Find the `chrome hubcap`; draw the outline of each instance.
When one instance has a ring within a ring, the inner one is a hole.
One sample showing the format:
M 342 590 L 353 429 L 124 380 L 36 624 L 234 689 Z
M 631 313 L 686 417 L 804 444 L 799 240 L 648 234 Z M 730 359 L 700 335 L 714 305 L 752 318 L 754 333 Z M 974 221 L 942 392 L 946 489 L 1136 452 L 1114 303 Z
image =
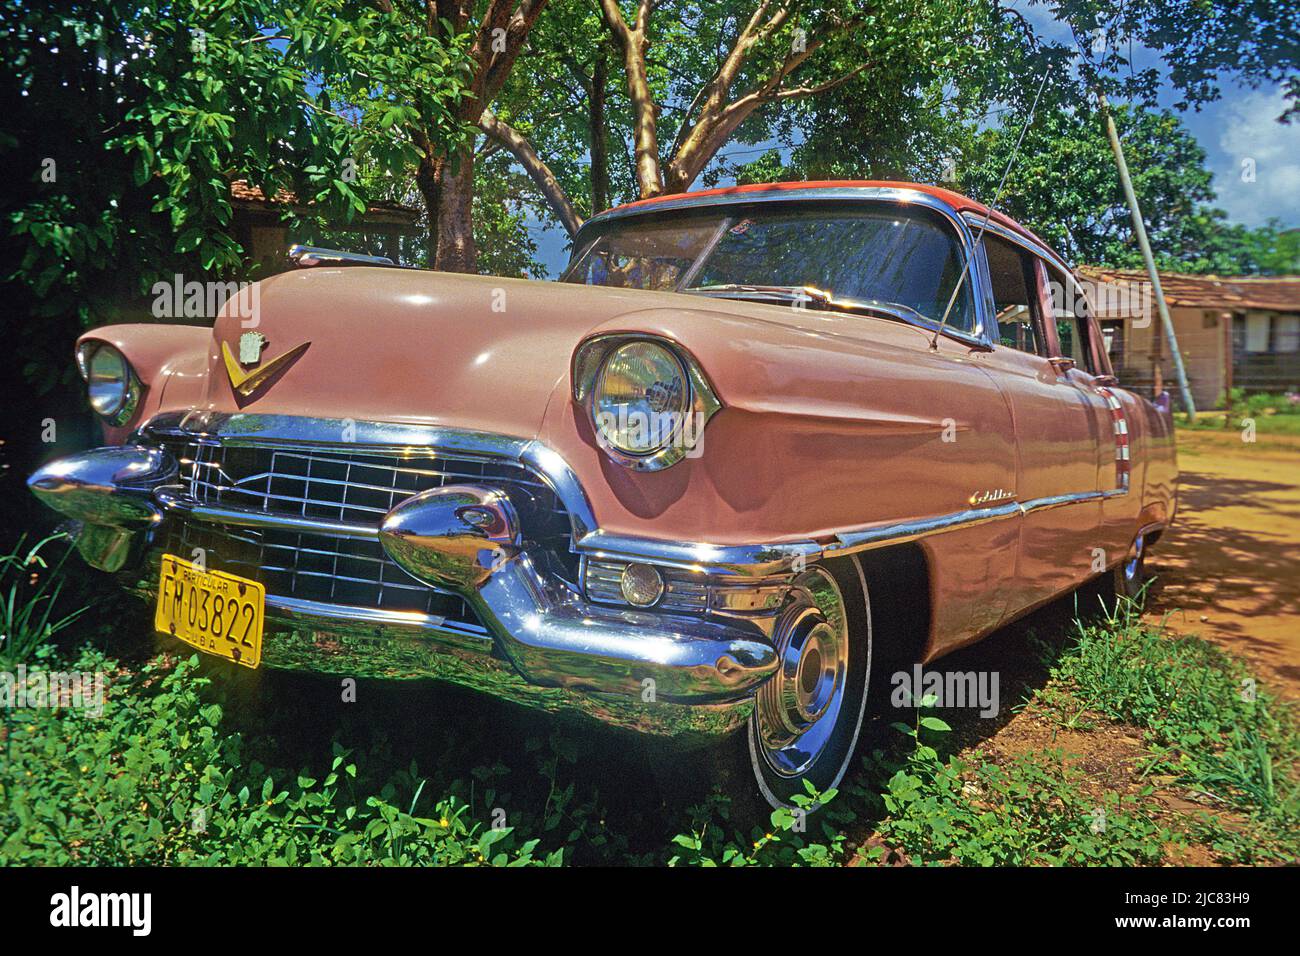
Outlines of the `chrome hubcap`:
M 843 703 L 847 681 L 848 653 L 847 623 L 841 592 L 829 572 L 815 567 L 796 578 L 796 594 L 781 617 L 775 633 L 780 668 L 759 691 L 756 716 L 758 745 L 767 764 L 781 776 L 796 776 L 811 766 L 828 744 Z

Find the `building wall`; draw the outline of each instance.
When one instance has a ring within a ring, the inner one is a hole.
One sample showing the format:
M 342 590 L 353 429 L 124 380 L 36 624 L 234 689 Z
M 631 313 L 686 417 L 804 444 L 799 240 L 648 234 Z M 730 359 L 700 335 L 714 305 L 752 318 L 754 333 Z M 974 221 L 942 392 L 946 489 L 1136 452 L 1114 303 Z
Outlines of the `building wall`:
M 1300 388 L 1300 313 L 1248 310 L 1236 319 L 1233 342 L 1233 386 L 1249 392 L 1285 392 Z
M 1171 316 L 1194 400 L 1199 408 L 1211 408 L 1219 404 L 1226 385 L 1225 360 L 1230 353 L 1229 330 L 1224 314 L 1192 307 L 1171 307 Z M 1158 315 L 1153 311 L 1149 324 L 1143 325 L 1141 319 L 1124 319 L 1123 362 L 1118 364 L 1117 373 L 1122 384 L 1149 392 L 1154 382 L 1154 368 L 1158 358 L 1165 386 L 1177 403 L 1177 382 L 1173 364 Z

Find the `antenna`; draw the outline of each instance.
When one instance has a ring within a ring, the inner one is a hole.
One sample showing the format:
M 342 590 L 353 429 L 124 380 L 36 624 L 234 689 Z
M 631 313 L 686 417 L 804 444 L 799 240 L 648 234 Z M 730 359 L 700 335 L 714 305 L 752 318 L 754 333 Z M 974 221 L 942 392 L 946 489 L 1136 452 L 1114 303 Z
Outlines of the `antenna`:
M 1003 173 L 992 201 L 986 205 L 986 211 L 974 239 L 975 247 L 982 239 L 994 207 L 1000 198 L 1008 176 L 1014 163 L 1023 139 L 1032 120 L 1047 80 L 1049 67 L 1045 67 L 1042 80 Z M 937 350 L 938 339 L 944 328 L 963 285 L 973 257 L 968 256 L 930 344 L 931 350 Z

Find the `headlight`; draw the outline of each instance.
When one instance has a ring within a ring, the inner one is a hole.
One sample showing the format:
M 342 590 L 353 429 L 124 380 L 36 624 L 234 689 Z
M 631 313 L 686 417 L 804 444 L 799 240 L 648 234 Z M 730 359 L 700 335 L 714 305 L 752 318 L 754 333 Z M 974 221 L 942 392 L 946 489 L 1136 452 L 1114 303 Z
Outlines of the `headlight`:
M 87 382 L 89 403 L 94 411 L 114 425 L 124 424 L 134 412 L 139 398 L 139 383 L 125 357 L 111 345 L 99 344 L 83 359 L 79 354 L 79 366 L 84 368 Z
M 690 388 L 685 369 L 680 361 L 664 347 L 650 341 L 633 341 L 614 348 L 605 359 L 594 391 L 593 411 L 597 427 L 603 439 L 620 452 L 631 455 L 649 455 L 665 447 L 679 430 L 689 407 Z
M 694 360 L 669 341 L 643 336 L 622 334 L 593 338 L 581 345 L 574 358 L 574 393 L 577 401 L 588 409 L 600 446 L 615 460 L 635 470 L 657 470 L 668 467 L 698 448 L 704 424 L 722 406 Z

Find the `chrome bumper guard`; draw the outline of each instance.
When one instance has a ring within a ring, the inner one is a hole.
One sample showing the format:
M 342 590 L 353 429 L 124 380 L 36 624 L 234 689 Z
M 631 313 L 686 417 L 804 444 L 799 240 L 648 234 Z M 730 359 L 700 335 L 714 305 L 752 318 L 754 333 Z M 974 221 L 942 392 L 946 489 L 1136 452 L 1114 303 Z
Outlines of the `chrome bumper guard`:
M 169 519 L 258 528 L 294 529 L 379 539 L 392 560 L 423 583 L 464 596 L 492 637 L 490 641 L 427 614 L 315 603 L 267 594 L 267 639 L 263 653 L 266 666 L 379 676 L 424 676 L 447 679 L 524 703 L 556 710 L 578 708 L 603 721 L 654 734 L 729 733 L 747 716 L 757 689 L 779 666 L 772 631 L 778 610 L 771 578 L 762 580 L 763 606 L 730 613 L 686 616 L 591 604 L 564 582 L 539 570 L 546 562 L 526 551 L 517 515 L 503 492 L 488 485 L 450 485 L 419 493 L 398 504 L 378 525 L 328 521 L 194 502 L 176 482 L 177 463 L 167 451 L 142 444 L 96 449 L 50 463 L 29 478 L 29 488 L 46 504 L 80 523 L 76 545 L 89 564 L 107 571 L 132 570 L 148 554 L 157 530 Z M 145 593 L 156 587 L 156 553 L 135 590 Z M 364 648 L 369 666 L 353 666 L 351 652 Z M 726 569 L 728 588 L 735 588 L 735 569 Z M 636 557 L 622 541 L 619 556 Z

